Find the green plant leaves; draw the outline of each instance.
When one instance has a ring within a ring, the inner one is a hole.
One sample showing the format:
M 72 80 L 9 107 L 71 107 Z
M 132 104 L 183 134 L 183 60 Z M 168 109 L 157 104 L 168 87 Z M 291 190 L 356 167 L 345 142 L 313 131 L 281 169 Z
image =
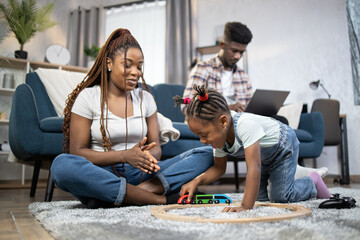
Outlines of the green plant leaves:
M 100 50 L 100 47 L 98 47 L 94 44 L 93 43 L 90 49 L 88 46 L 85 46 L 84 49 L 84 53 L 88 56 L 94 59 L 96 58 Z
M 10 29 L 14 34 L 20 45 L 20 50 L 23 50 L 23 46 L 28 40 L 34 36 L 36 32 L 43 31 L 57 24 L 50 20 L 50 15 L 53 11 L 55 2 L 46 4 L 41 8 L 36 8 L 36 0 L 23 0 L 19 3 L 18 0 L 8 0 L 8 6 L 3 5 L 5 4 L 0 3 L 0 12 L 2 12 L 5 19 L 8 23 Z

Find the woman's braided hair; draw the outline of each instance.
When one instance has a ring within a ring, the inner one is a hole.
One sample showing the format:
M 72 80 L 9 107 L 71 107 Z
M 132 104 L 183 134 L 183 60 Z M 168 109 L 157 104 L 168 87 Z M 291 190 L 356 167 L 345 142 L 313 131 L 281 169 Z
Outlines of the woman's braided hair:
M 63 147 L 63 153 L 69 153 L 70 143 L 70 130 L 71 110 L 76 99 L 79 94 L 83 89 L 97 85 L 100 85 L 101 93 L 101 105 L 100 128 L 102 135 L 102 140 L 104 151 L 111 151 L 111 142 L 108 136 L 110 136 L 107 127 L 107 117 L 108 113 L 107 108 L 104 112 L 105 105 L 107 107 L 109 73 L 107 70 L 107 58 L 109 58 L 113 61 L 116 54 L 123 53 L 125 54 L 124 75 L 126 74 L 126 53 L 129 48 L 137 48 L 142 52 L 141 48 L 136 39 L 131 34 L 129 30 L 119 28 L 112 33 L 102 47 L 96 59 L 94 64 L 85 77 L 82 82 L 78 84 L 71 94 L 69 94 L 64 111 L 63 134 L 64 132 Z M 148 88 L 142 76 L 141 76 L 143 84 L 148 91 Z
M 209 121 L 213 121 L 219 118 L 222 114 L 226 113 L 230 113 L 229 108 L 225 99 L 220 93 L 212 89 L 208 89 L 203 85 L 199 86 L 194 83 L 193 89 L 194 87 L 195 92 L 189 104 L 187 100 L 177 96 L 174 97 L 175 107 L 181 104 L 188 104 L 185 112 L 187 121 L 188 120 L 194 117 L 204 120 Z

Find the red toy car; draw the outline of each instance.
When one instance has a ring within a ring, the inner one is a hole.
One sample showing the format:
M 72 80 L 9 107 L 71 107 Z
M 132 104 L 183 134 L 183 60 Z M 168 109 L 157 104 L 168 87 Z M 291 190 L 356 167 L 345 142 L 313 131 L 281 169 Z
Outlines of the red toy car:
M 195 195 L 192 196 L 192 199 L 190 203 L 187 198 L 188 198 L 188 194 L 186 194 L 184 195 L 179 198 L 177 203 L 180 204 L 191 204 L 189 203 L 194 204 L 196 203 L 195 199 Z

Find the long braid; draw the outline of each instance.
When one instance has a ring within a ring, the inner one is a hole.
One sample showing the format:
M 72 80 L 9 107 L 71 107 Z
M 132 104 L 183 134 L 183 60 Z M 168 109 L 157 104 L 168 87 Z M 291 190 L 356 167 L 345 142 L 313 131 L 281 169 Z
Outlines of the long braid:
M 195 92 L 190 102 L 178 96 L 174 96 L 175 107 L 181 104 L 188 104 L 188 107 L 186 109 L 186 118 L 189 119 L 195 117 L 203 120 L 212 121 L 217 119 L 221 114 L 230 112 L 230 111 L 225 99 L 221 94 L 216 91 L 212 89 L 208 89 L 203 85 L 199 86 L 195 84 L 193 87 Z
M 108 93 L 108 84 L 109 74 L 107 70 L 107 58 L 114 59 L 115 54 L 119 52 L 125 52 L 130 47 L 134 47 L 140 49 L 142 52 L 141 48 L 136 40 L 127 29 L 116 29 L 109 37 L 101 49 L 96 59 L 94 64 L 85 77 L 82 82 L 78 84 L 71 94 L 69 94 L 64 111 L 64 116 L 63 131 L 64 135 L 63 146 L 63 152 L 69 153 L 70 143 L 70 130 L 71 110 L 76 99 L 79 94 L 83 89 L 97 85 L 100 85 L 101 91 L 101 104 L 100 129 L 102 136 L 102 143 L 105 151 L 111 151 L 111 145 L 110 136 L 107 125 L 108 113 L 108 107 L 107 103 Z

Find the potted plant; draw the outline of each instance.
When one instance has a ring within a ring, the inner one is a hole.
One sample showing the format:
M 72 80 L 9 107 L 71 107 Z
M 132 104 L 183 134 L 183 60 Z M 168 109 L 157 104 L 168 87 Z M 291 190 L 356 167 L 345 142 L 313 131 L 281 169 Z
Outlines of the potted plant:
M 101 48 L 96 46 L 95 44 L 91 44 L 93 45 L 90 47 L 86 46 L 84 47 L 84 51 L 85 55 L 91 58 L 91 61 L 88 62 L 88 68 L 91 68 L 92 64 L 93 65 L 96 58 Z
M 8 0 L 8 6 L 6 6 L 2 3 L 0 3 L 0 12 L 2 12 L 4 17 L 8 24 L 10 29 L 14 34 L 20 45 L 20 50 L 15 51 L 15 57 L 20 58 L 27 59 L 27 52 L 24 51 L 24 44 L 35 35 L 36 32 L 44 31 L 53 26 L 57 24 L 50 20 L 50 15 L 53 11 L 55 2 L 46 4 L 43 7 L 39 8 L 36 7 L 36 0 L 23 0 L 19 3 L 18 0 Z

